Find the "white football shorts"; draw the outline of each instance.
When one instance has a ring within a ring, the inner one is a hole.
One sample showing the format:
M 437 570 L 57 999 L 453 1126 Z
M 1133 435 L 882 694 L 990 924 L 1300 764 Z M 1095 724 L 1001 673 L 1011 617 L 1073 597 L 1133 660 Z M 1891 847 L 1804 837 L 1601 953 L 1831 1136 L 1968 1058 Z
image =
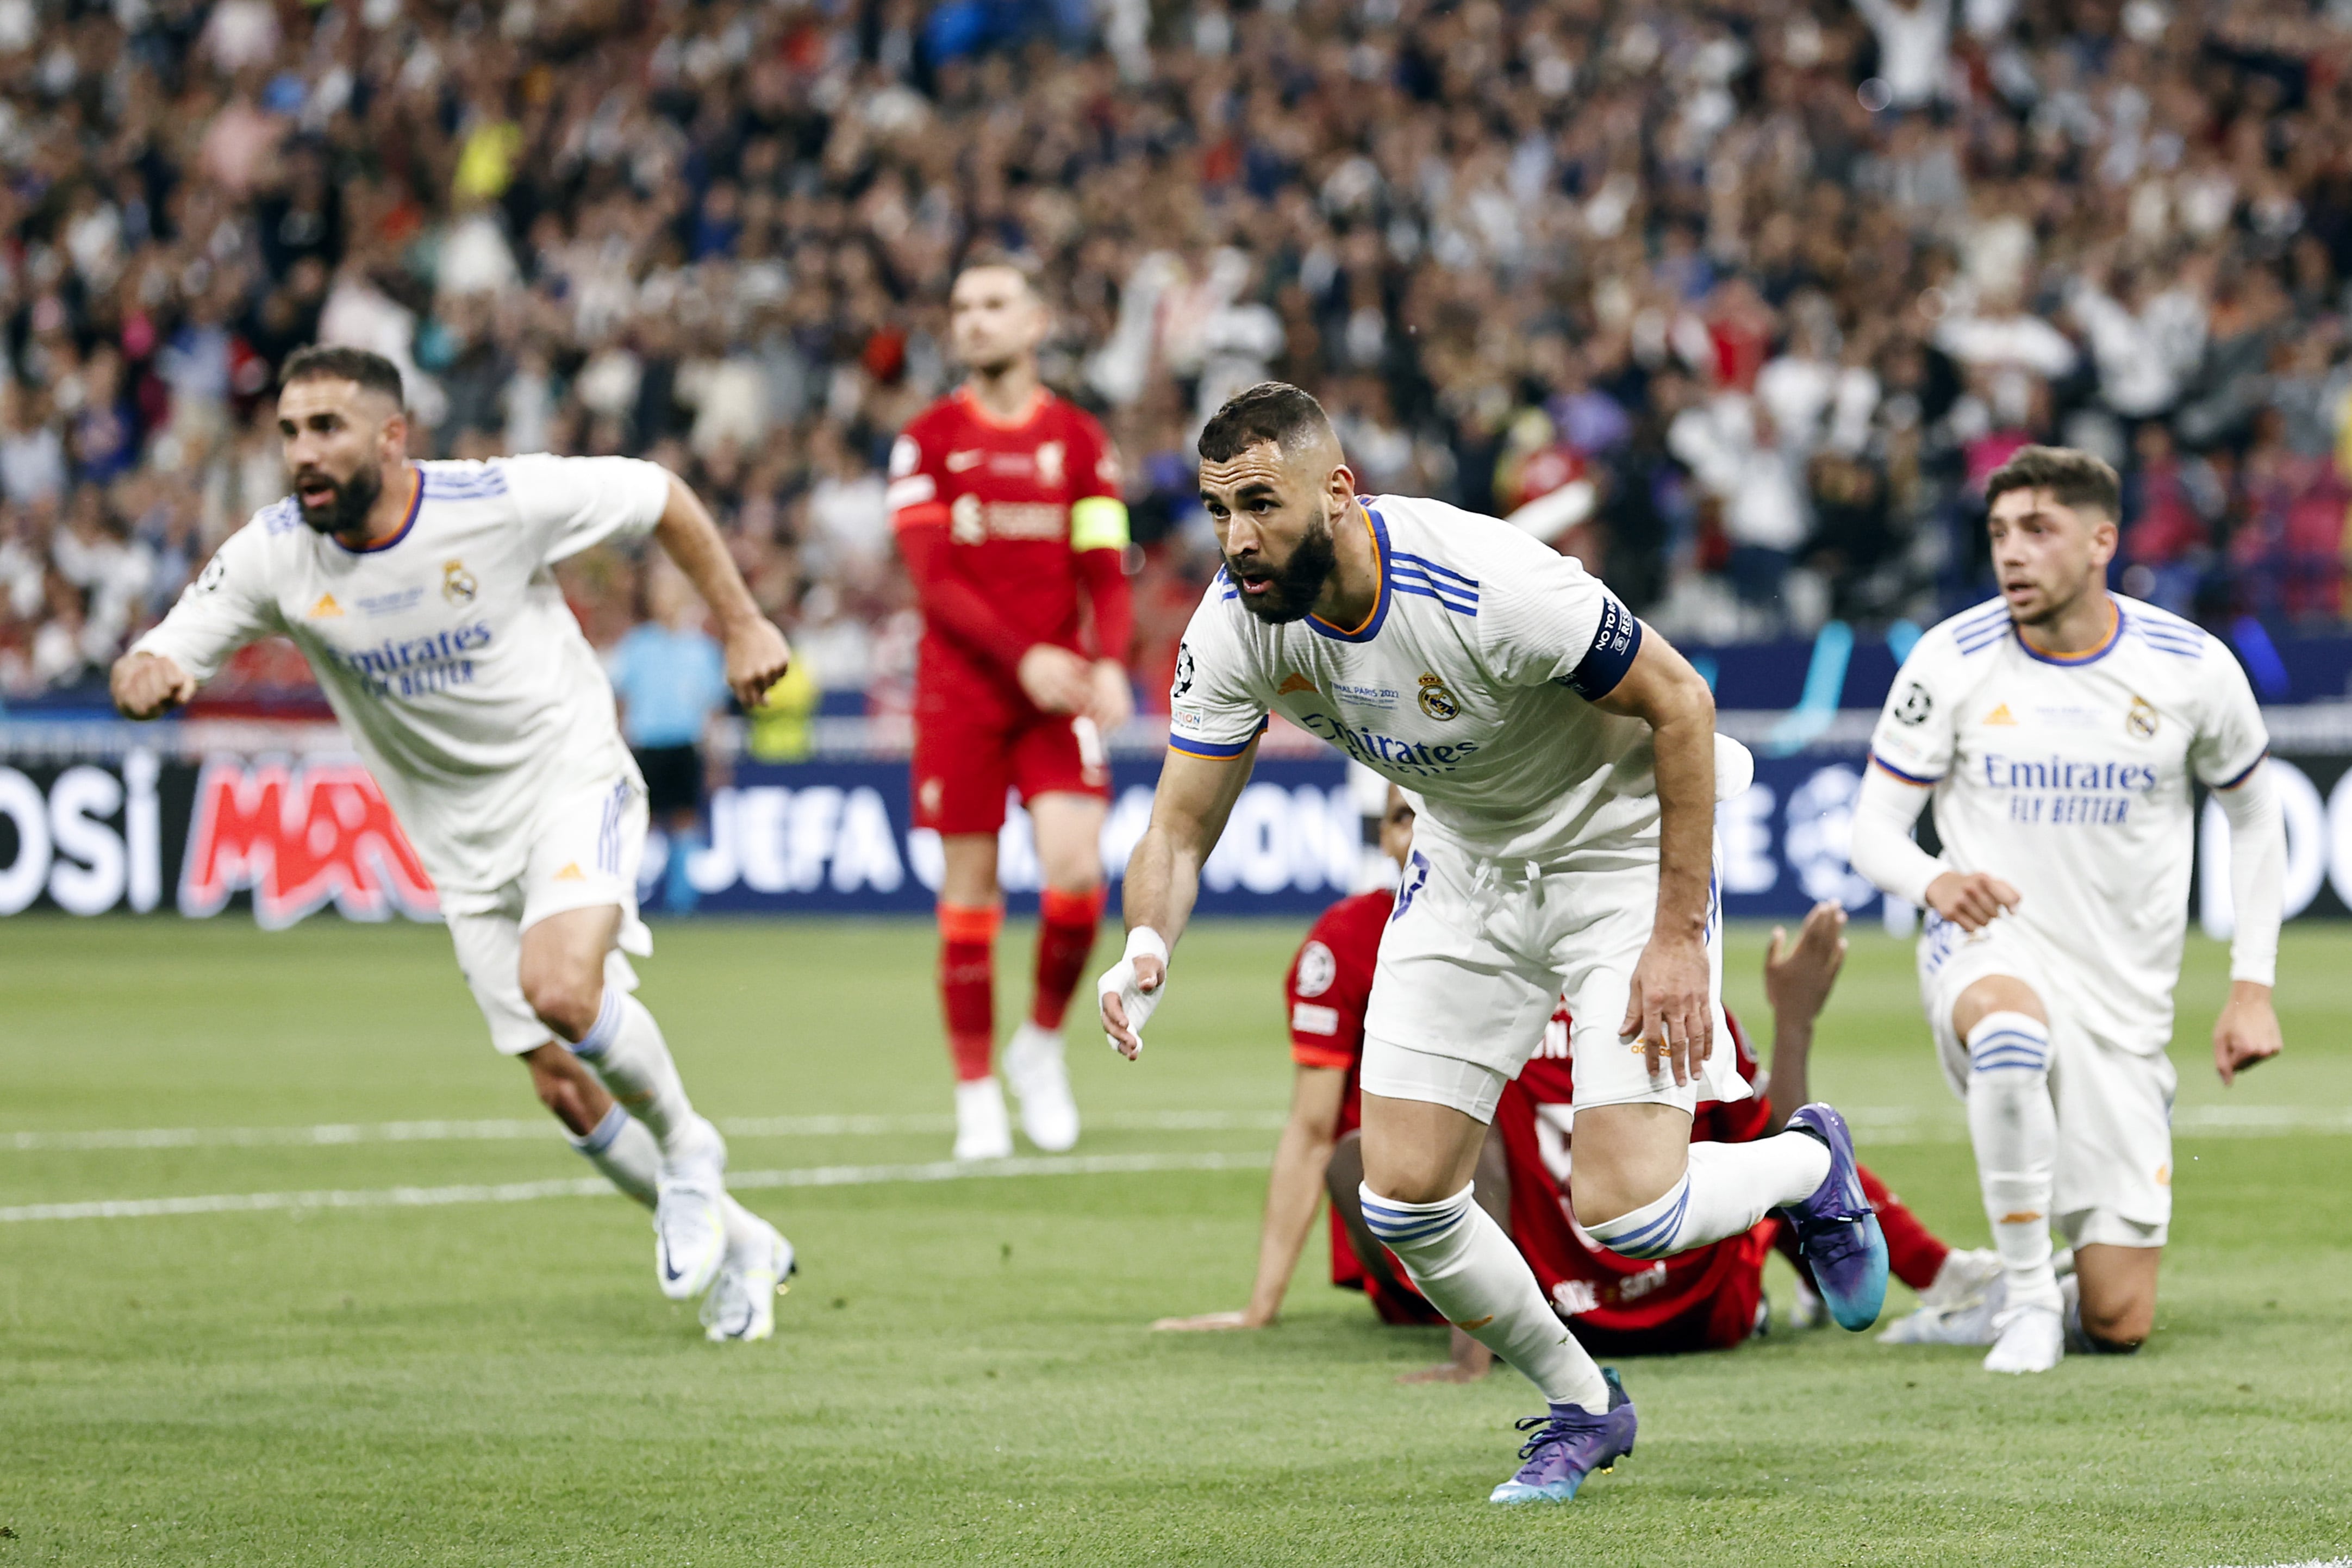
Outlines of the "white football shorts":
M 2027 984 L 2041 999 L 2053 1027 L 2051 1086 L 2060 1134 L 2053 1195 L 2055 1227 L 2071 1246 L 2099 1244 L 2147 1248 L 2166 1245 L 2171 1206 L 2172 1154 L 2169 1121 L 2178 1076 L 2161 1040 L 2113 1041 L 2095 1037 L 2069 1016 L 2070 962 L 2035 941 L 2012 921 L 2000 919 L 1972 935 L 1930 913 L 1917 948 L 1922 998 L 1948 1082 L 1965 1099 L 1969 1070 L 1967 1048 L 1951 1028 L 1954 1007 L 1967 988 L 1988 976 L 2008 976 Z
M 623 951 L 645 956 L 652 951 L 651 934 L 638 916 L 636 882 L 648 820 L 646 792 L 633 770 L 551 794 L 531 824 L 532 839 L 524 872 L 517 880 L 490 894 L 443 895 L 443 912 L 460 965 L 490 1030 L 494 1049 L 508 1056 L 527 1052 L 554 1038 L 527 1003 L 519 979 L 522 931 L 551 915 L 580 908 L 617 905 L 622 916 L 617 947 L 606 956 L 606 983 L 632 992 L 639 983 Z
M 1477 859 L 1433 833 L 1424 817 L 1381 947 L 1367 1013 L 1360 1085 L 1375 1094 L 1446 1104 L 1489 1124 L 1501 1092 L 1538 1046 L 1559 999 L 1565 995 L 1573 1021 L 1570 1041 L 1575 1105 L 1580 1109 L 1617 1103 L 1665 1103 L 1690 1111 L 1702 1100 L 1745 1100 L 1750 1092 L 1737 1069 L 1721 1003 L 1719 886 L 1711 899 L 1706 935 L 1716 1047 L 1696 1082 L 1678 1086 L 1663 1055 L 1653 1073 L 1639 1042 L 1620 1036 L 1633 974 L 1655 924 L 1656 865 L 1634 856 L 1605 870 L 1545 868 Z

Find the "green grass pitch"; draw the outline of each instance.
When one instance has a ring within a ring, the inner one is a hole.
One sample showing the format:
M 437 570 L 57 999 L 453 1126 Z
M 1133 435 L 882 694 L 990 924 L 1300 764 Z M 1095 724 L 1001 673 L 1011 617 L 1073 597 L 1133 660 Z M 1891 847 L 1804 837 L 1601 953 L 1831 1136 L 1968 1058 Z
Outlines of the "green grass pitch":
M 1123 1064 L 1074 1022 L 1072 1056 L 1092 1155 L 1232 1159 L 1228 1168 L 768 1188 L 745 1195 L 799 1243 L 804 1269 L 770 1344 L 716 1347 L 654 1288 L 646 1221 L 617 1197 L 0 1222 L 0 1568 L 17 1563 L 2271 1563 L 2352 1551 L 2352 930 L 2291 931 L 2281 992 L 2291 1055 L 2221 1093 L 2204 1045 L 2226 973 L 2221 948 L 2192 939 L 2176 1052 L 2183 1082 L 2175 1230 L 2157 1338 L 2136 1360 L 2073 1360 L 2044 1379 L 1992 1379 L 1972 1352 L 1898 1350 L 1827 1330 L 1717 1354 L 1624 1364 L 1644 1420 L 1637 1455 L 1566 1509 L 1490 1509 L 1532 1390 L 1502 1370 L 1477 1388 L 1398 1386 L 1394 1375 L 1442 1354 L 1436 1332 L 1381 1329 L 1360 1299 L 1324 1286 L 1314 1245 L 1279 1328 L 1255 1335 L 1153 1336 L 1152 1317 L 1242 1303 L 1268 1147 L 1288 1080 L 1276 986 L 1297 927 L 1227 924 L 1192 934 L 1142 1061 Z M 0 925 L 0 1210 L 89 1200 L 564 1181 L 592 1174 L 552 1134 L 310 1144 L 197 1141 L 145 1147 L 57 1147 L 57 1133 L 541 1117 L 520 1071 L 493 1057 L 437 928 L 312 922 L 275 936 L 228 917 L 215 922 L 15 920 Z M 898 923 L 667 925 L 645 981 L 702 1108 L 723 1118 L 867 1114 L 862 1129 L 736 1137 L 739 1171 L 939 1161 L 947 1075 L 932 1006 L 929 930 Z M 1817 1049 L 1816 1089 L 1853 1109 L 1865 1155 L 1949 1239 L 1983 1244 L 1960 1116 L 1931 1062 L 1904 946 L 1863 931 Z M 1732 933 L 1733 1003 L 1759 1019 L 1757 930 Z M 1027 932 L 1003 946 L 1007 1016 L 1025 983 Z

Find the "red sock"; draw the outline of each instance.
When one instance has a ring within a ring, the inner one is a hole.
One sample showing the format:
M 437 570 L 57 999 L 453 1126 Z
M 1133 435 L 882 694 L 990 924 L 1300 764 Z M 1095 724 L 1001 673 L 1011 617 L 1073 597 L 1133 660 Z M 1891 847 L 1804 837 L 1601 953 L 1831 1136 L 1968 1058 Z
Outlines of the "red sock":
M 1891 1272 L 1915 1291 L 1923 1291 L 1931 1286 L 1950 1248 L 1937 1237 L 1866 1167 L 1856 1166 L 1866 1197 L 1874 1208 L 1888 1248 Z
M 1046 888 L 1040 894 L 1041 919 L 1035 959 L 1035 988 L 1031 1018 L 1041 1029 L 1058 1030 L 1091 952 L 1106 898 L 1105 889 L 1098 887 L 1082 894 Z
M 962 906 L 940 903 L 937 910 L 941 936 L 939 980 L 950 1054 L 958 1082 L 973 1082 L 991 1074 L 993 1037 L 992 940 L 1002 918 L 1001 905 Z

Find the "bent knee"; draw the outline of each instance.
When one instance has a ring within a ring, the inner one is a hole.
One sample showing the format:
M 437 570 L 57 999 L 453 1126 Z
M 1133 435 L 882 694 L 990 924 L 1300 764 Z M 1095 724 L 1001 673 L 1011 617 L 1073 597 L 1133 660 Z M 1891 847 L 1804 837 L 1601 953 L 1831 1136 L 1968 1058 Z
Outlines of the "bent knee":
M 1653 1205 L 1672 1192 L 1682 1177 L 1659 1185 L 1604 1180 L 1583 1182 L 1576 1180 L 1571 1167 L 1570 1203 L 1577 1223 L 1588 1228 L 1605 1226 Z
M 541 972 L 526 971 L 520 979 L 526 999 L 536 1016 L 564 1040 L 577 1044 L 593 1029 L 603 999 L 604 979 L 600 967 L 576 971 L 571 967 L 554 967 Z
M 2096 1350 L 2116 1354 L 2129 1354 L 2137 1351 L 2153 1333 L 2153 1303 L 2136 1301 L 2102 1309 L 2085 1302 L 2081 1312 L 2081 1327 Z

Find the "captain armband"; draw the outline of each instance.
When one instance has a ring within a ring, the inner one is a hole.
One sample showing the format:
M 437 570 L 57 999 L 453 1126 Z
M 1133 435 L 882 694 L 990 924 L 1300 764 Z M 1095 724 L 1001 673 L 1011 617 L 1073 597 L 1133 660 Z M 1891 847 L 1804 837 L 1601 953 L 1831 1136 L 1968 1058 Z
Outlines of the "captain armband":
M 1073 502 L 1070 507 L 1070 541 L 1072 549 L 1081 551 L 1102 549 L 1123 549 L 1129 542 L 1129 511 L 1122 500 L 1108 497 L 1087 497 Z

